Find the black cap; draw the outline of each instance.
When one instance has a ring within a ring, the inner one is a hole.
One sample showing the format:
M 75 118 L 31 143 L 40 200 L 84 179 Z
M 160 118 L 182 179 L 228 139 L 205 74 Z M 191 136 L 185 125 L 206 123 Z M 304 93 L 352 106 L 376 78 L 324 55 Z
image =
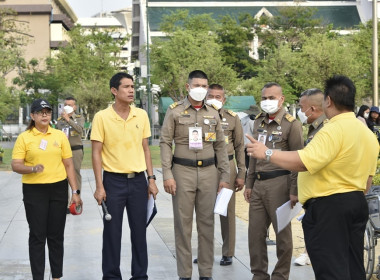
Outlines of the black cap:
M 31 106 L 31 111 L 32 113 L 40 111 L 45 108 L 52 110 L 52 108 L 48 101 L 44 99 L 36 99 L 38 100 L 34 100 Z

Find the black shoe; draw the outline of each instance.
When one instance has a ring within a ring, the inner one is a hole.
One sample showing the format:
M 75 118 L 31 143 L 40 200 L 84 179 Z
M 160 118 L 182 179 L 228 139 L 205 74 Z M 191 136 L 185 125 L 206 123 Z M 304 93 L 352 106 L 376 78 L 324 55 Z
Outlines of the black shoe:
M 191 278 L 180 277 L 179 280 L 191 280 Z
M 211 277 L 199 277 L 199 280 L 213 280 L 213 278 Z
M 232 263 L 232 257 L 223 256 L 221 260 L 220 261 L 220 265 L 223 266 L 231 265 Z
M 197 264 L 198 262 L 197 258 L 196 257 L 193 261 L 194 264 Z

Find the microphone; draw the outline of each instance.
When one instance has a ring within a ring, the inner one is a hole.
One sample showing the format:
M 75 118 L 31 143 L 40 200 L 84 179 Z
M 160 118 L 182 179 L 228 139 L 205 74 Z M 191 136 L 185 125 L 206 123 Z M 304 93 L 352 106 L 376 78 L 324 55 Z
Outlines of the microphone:
M 106 205 L 105 204 L 104 200 L 101 201 L 103 202 L 101 202 L 103 210 L 105 214 L 105 216 L 104 216 L 106 221 L 110 221 L 112 218 L 112 217 L 109 213 Z

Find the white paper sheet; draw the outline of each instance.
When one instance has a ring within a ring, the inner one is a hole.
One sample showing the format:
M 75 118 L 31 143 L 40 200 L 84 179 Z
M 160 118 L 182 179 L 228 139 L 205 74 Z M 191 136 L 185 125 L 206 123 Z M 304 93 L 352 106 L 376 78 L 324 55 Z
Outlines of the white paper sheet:
M 149 220 L 152 215 L 154 207 L 154 199 L 152 193 L 149 197 L 147 205 L 147 222 L 146 220 L 147 224 Z
M 226 188 L 222 188 L 218 195 L 217 196 L 215 205 L 214 209 L 214 213 L 217 214 L 224 216 L 227 216 L 227 212 L 228 204 L 233 193 L 233 190 Z
M 278 233 L 286 227 L 290 222 L 302 209 L 302 205 L 298 202 L 297 203 L 292 209 L 290 199 L 276 210 L 277 221 L 278 229 Z

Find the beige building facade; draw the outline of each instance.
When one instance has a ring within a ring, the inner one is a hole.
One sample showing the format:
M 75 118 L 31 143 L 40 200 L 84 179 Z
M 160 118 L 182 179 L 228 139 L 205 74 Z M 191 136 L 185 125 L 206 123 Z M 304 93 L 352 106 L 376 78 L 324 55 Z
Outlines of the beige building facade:
M 67 0 L 2 0 L 0 3 L 0 9 L 13 9 L 17 14 L 17 20 L 24 22 L 25 30 L 31 37 L 28 40 L 28 42 L 23 51 L 23 57 L 28 62 L 32 59 L 38 59 L 41 63 L 55 51 L 58 47 L 62 45 L 64 46 L 68 38 L 67 31 L 74 27 L 74 23 L 77 21 L 77 17 L 72 9 L 66 1 Z M 10 86 L 12 83 L 12 79 L 17 76 L 17 68 L 6 76 L 7 82 Z

